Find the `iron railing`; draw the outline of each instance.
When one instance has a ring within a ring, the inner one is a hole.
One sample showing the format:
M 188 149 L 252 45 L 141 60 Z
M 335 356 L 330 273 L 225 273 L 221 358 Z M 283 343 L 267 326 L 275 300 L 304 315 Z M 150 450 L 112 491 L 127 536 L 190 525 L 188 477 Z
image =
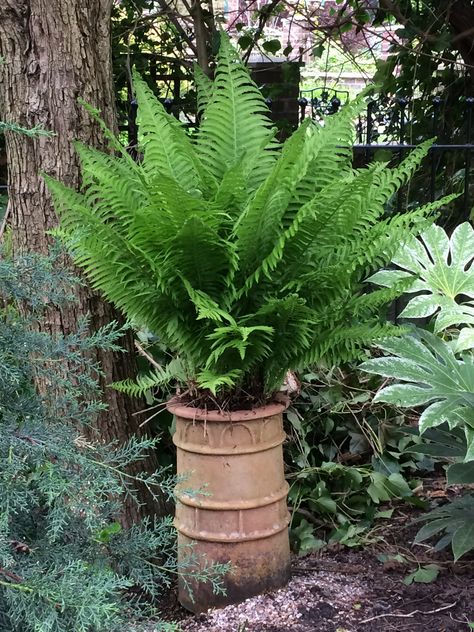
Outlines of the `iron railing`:
M 446 223 L 457 223 L 470 217 L 472 204 L 474 200 L 474 182 L 472 170 L 474 98 L 466 97 L 454 107 L 450 104 L 450 119 L 446 115 L 446 101 L 439 95 L 428 101 L 395 97 L 391 98 L 368 99 L 366 108 L 355 123 L 354 166 L 365 166 L 374 160 L 384 160 L 393 164 L 400 162 L 414 147 L 427 138 L 433 137 L 433 144 L 424 165 L 411 184 L 400 192 L 393 202 L 393 209 L 399 211 L 410 205 L 434 200 L 447 193 L 458 192 L 460 196 L 451 209 L 452 216 Z M 335 114 L 349 100 L 349 93 L 343 90 L 329 89 L 325 86 L 302 90 L 294 108 L 298 109 L 300 122 L 309 117 L 323 125 L 325 117 Z M 177 99 L 167 98 L 161 100 L 168 111 L 191 127 L 196 126 L 196 119 L 186 95 L 181 98 L 175 90 Z M 130 152 L 136 155 L 138 141 L 137 104 L 132 100 L 126 108 L 128 117 L 120 128 L 126 135 Z M 5 182 L 0 182 L 0 194 L 7 190 Z M 275 107 L 275 101 L 267 100 L 269 107 Z

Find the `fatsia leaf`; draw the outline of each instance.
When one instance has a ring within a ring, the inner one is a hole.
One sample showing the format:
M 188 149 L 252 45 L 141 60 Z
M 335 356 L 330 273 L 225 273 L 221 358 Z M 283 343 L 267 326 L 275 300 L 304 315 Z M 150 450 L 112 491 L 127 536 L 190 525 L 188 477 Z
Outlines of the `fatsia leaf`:
M 424 293 L 411 299 L 400 316 L 404 318 L 424 318 L 436 314 L 435 323 L 435 331 L 441 331 L 455 324 L 474 324 L 474 306 L 463 297 L 474 298 L 474 230 L 469 222 L 465 222 L 456 228 L 450 238 L 440 226 L 432 225 L 423 232 L 418 239 L 413 238 L 399 250 L 392 262 L 404 270 L 388 271 L 373 276 L 370 281 L 384 285 L 391 284 L 398 275 L 412 275 L 414 283 L 407 293 L 422 292 Z
M 430 404 L 424 411 L 420 419 L 420 432 L 448 421 L 451 427 L 463 426 L 474 417 L 474 366 L 471 357 L 457 358 L 448 343 L 427 331 L 417 330 L 402 339 L 395 339 L 379 344 L 382 349 L 390 352 L 393 356 L 372 359 L 362 364 L 361 369 L 370 373 L 374 373 L 406 382 L 388 386 L 377 393 L 375 401 L 383 401 L 401 406 L 415 406 Z
M 457 528 L 452 537 L 452 548 L 455 561 L 459 560 L 462 556 L 474 548 L 474 521 L 469 524 L 464 523 Z
M 461 485 L 474 484 L 474 459 L 466 463 L 456 463 L 449 466 L 447 470 L 447 479 L 448 485 Z
M 474 347 L 474 328 L 466 327 L 460 330 L 460 332 L 457 338 L 454 342 L 454 349 L 456 353 L 460 352 L 473 349 Z
M 443 505 L 415 519 L 414 522 L 426 522 L 427 524 L 421 528 L 415 538 L 415 542 L 420 542 L 444 531 L 446 535 L 441 539 L 447 544 L 451 543 L 455 560 L 457 560 L 468 552 L 474 548 L 474 497 L 470 493 L 465 495 Z M 437 546 L 441 545 L 439 541 Z

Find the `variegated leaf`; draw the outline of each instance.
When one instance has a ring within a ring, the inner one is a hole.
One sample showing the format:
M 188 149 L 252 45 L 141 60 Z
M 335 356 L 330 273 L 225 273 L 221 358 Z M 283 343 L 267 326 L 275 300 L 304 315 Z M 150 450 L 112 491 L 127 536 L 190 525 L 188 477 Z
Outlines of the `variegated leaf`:
M 474 324 L 474 305 L 465 301 L 465 297 L 474 298 L 474 230 L 470 223 L 466 222 L 456 228 L 450 239 L 441 226 L 432 225 L 416 239 L 411 239 L 404 245 L 393 259 L 393 264 L 402 269 L 381 271 L 371 277 L 368 281 L 383 286 L 392 287 L 396 280 L 413 277 L 413 285 L 406 290 L 406 294 L 423 293 L 411 299 L 400 316 L 404 318 L 424 318 L 436 315 L 435 324 L 435 331 L 442 331 L 456 324 Z
M 446 421 L 450 428 L 460 427 L 466 429 L 469 446 L 474 435 L 474 361 L 470 353 L 457 358 L 449 343 L 427 331 L 415 329 L 410 335 L 385 341 L 379 347 L 391 355 L 370 360 L 361 365 L 362 370 L 402 381 L 388 386 L 378 392 L 374 400 L 393 404 L 401 407 L 426 406 L 419 420 L 421 433 Z

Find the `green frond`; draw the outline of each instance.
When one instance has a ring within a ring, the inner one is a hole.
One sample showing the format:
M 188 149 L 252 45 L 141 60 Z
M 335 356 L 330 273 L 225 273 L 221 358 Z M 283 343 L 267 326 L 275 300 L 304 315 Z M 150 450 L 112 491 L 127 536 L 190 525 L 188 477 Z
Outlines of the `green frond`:
M 428 153 L 431 146 L 433 145 L 434 139 L 428 139 L 415 148 L 398 166 L 392 169 L 387 168 L 381 171 L 377 175 L 377 187 L 374 191 L 374 197 L 379 205 L 383 205 L 403 186 L 409 181 Z
M 174 238 L 170 241 L 165 264 L 170 271 L 170 280 L 172 279 L 171 270 L 175 270 L 175 274 L 185 278 L 194 289 L 203 291 L 215 300 L 219 300 L 225 290 L 225 280 L 229 270 L 231 258 L 231 253 L 227 243 L 210 227 L 198 216 L 192 215 L 185 222 Z
M 75 147 L 81 161 L 84 191 L 84 198 L 87 205 L 93 209 L 94 213 L 104 221 L 117 220 L 117 228 L 121 230 L 133 219 L 135 213 L 142 205 L 146 203 L 147 193 L 144 189 L 140 172 L 130 169 L 128 161 L 105 154 L 97 150 L 89 148 L 80 143 L 76 143 Z
M 333 330 L 325 330 L 320 332 L 313 342 L 311 350 L 299 357 L 296 366 L 303 368 L 323 361 L 327 366 L 334 366 L 357 360 L 365 359 L 364 349 L 366 349 L 376 341 L 400 334 L 400 328 L 390 324 L 374 324 L 370 326 L 365 324 L 351 326 L 349 325 L 341 326 Z
M 216 396 L 217 391 L 224 387 L 228 389 L 232 388 L 239 382 L 242 377 L 242 372 L 238 370 L 232 370 L 225 374 L 221 373 L 215 373 L 209 370 L 202 370 L 197 377 L 197 381 L 201 389 L 208 390 Z
M 182 365 L 179 360 L 175 359 L 170 362 L 163 368 L 158 368 L 146 374 L 140 375 L 134 380 L 130 379 L 111 383 L 110 387 L 120 392 L 125 393 L 132 397 L 141 397 L 147 393 L 160 387 L 169 385 L 172 381 L 185 379 L 185 374 Z
M 203 114 L 200 127 L 198 132 L 196 149 L 203 163 L 219 181 L 228 169 L 245 156 L 249 161 L 257 159 L 259 169 L 265 169 L 265 164 L 274 159 L 270 154 L 266 155 L 266 149 L 274 135 L 267 107 L 261 94 L 231 44 L 227 35 L 221 32 L 221 43 L 211 97 Z
M 218 186 L 214 197 L 211 201 L 212 208 L 216 210 L 217 213 L 221 212 L 223 224 L 229 223 L 229 232 L 232 231 L 235 223 L 241 215 L 248 202 L 251 195 L 248 189 L 249 182 L 243 168 L 243 160 L 241 160 L 224 173 L 221 181 Z
M 353 121 L 364 104 L 364 94 L 320 125 L 308 120 L 278 149 L 265 101 L 224 34 L 213 83 L 197 69 L 196 77 L 201 125 L 197 135 L 188 135 L 181 123 L 167 113 L 142 80 L 135 78 L 143 160 L 133 165 L 116 144 L 116 157 L 77 146 L 83 173 L 83 193 L 77 193 L 47 178 L 61 219 L 61 233 L 91 283 L 131 321 L 147 328 L 186 363 L 187 374 L 177 378 L 213 392 L 260 387 L 266 396 L 279 387 L 286 371 L 318 362 L 340 362 L 359 357 L 366 346 L 394 330 L 379 323 L 379 310 L 407 288 L 404 278 L 384 289 L 371 291 L 363 280 L 390 262 L 399 249 L 433 221 L 438 210 L 453 199 L 454 195 L 403 214 L 385 215 L 385 204 L 409 179 L 429 148 L 429 141 L 418 147 L 394 170 L 379 162 L 361 170 L 352 169 Z M 165 376 L 157 372 L 118 386 L 135 394 L 160 385 Z
M 194 78 L 197 95 L 197 111 L 200 116 L 203 112 L 212 98 L 213 84 L 212 80 L 205 74 L 199 65 L 195 62 L 194 67 Z
M 242 271 L 252 273 L 258 268 L 262 258 L 269 254 L 281 229 L 282 221 L 293 192 L 299 179 L 307 166 L 301 159 L 307 139 L 309 123 L 303 125 L 285 142 L 280 156 L 266 179 L 260 186 L 254 196 L 237 221 L 234 230 L 236 245 Z
M 197 320 L 205 319 L 216 322 L 226 321 L 234 325 L 236 324 L 234 318 L 226 311 L 219 306 L 217 302 L 212 299 L 208 294 L 200 290 L 195 290 L 187 280 L 186 278 L 182 277 L 182 281 L 190 298 L 196 309 L 197 315 Z
M 351 174 L 352 168 L 352 147 L 354 140 L 354 127 L 353 122 L 365 105 L 363 92 L 357 99 L 346 105 L 336 114 L 326 118 L 322 127 L 314 124 L 309 127 L 309 134 L 310 138 L 305 147 L 301 158 L 306 166 L 304 176 L 299 179 L 293 198 L 290 203 L 285 218 L 286 226 L 290 223 L 301 206 L 313 199 L 321 190 L 336 179 L 342 179 Z
M 270 339 L 275 330 L 272 327 L 264 325 L 250 326 L 243 326 L 236 324 L 232 324 L 227 326 L 216 327 L 212 333 L 206 337 L 213 342 L 212 347 L 213 351 L 209 358 L 208 366 L 211 366 L 216 363 L 227 349 L 237 349 L 242 360 L 245 358 L 246 350 L 255 339 L 259 339 L 262 353 L 269 352 L 270 348 L 267 343 Z
M 137 117 L 141 141 L 144 147 L 143 169 L 150 176 L 159 174 L 174 179 L 187 191 L 206 191 L 213 186 L 212 178 L 203 167 L 192 148 L 190 140 L 180 122 L 167 112 L 143 80 L 135 73 L 134 78 L 134 86 L 138 104 Z
M 246 280 L 240 294 L 248 293 L 263 274 L 270 280 L 273 272 L 281 262 L 289 276 L 294 279 L 300 277 L 304 272 L 302 265 L 305 255 L 313 246 L 321 253 L 326 247 L 333 248 L 334 234 L 338 234 L 341 244 L 357 230 L 365 231 L 373 223 L 368 206 L 370 202 L 370 191 L 374 177 L 373 173 L 374 169 L 367 169 L 355 176 L 349 175 L 345 180 L 334 183 L 324 189 L 311 200 L 299 208 L 292 222 L 280 235 L 271 252 L 264 258 L 256 269 Z M 313 255 L 310 261 L 313 265 L 316 259 Z
M 78 101 L 82 107 L 86 110 L 93 120 L 98 124 L 103 135 L 109 142 L 109 147 L 114 151 L 120 154 L 123 159 L 127 162 L 131 170 L 138 170 L 137 164 L 130 154 L 115 135 L 108 127 L 100 115 L 100 111 L 80 98 L 79 97 Z

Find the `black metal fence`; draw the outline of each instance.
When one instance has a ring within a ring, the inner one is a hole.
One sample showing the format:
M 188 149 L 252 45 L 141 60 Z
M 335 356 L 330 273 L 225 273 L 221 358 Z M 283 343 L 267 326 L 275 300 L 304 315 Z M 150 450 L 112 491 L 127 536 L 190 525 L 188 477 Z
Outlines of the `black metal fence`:
M 409 187 L 400 191 L 394 204 L 398 211 L 411 204 L 432 201 L 448 193 L 459 193 L 459 199 L 453 203 L 448 215 L 440 219 L 447 224 L 454 224 L 470 218 L 474 199 L 474 181 L 472 169 L 474 97 L 467 97 L 453 104 L 439 95 L 429 100 L 419 98 L 409 99 L 400 97 L 369 99 L 365 111 L 355 123 L 356 141 L 353 147 L 355 166 L 362 166 L 376 160 L 398 163 L 422 141 L 432 138 L 433 142 L 426 160 Z M 349 98 L 349 92 L 318 87 L 302 91 L 299 99 L 300 113 L 300 122 L 309 116 L 323 125 L 324 117 L 334 115 Z
M 468 97 L 453 104 L 438 95 L 430 100 L 398 98 L 388 98 L 370 99 L 364 112 L 355 123 L 354 166 L 358 167 L 366 165 L 374 160 L 382 160 L 394 164 L 400 162 L 410 150 L 427 138 L 433 138 L 433 144 L 424 164 L 408 187 L 400 191 L 396 199 L 392 201 L 393 210 L 399 211 L 416 203 L 422 203 L 436 199 L 445 194 L 457 192 L 459 197 L 443 221 L 452 225 L 469 218 L 474 200 L 474 184 L 472 164 L 474 98 Z M 337 112 L 349 98 L 348 91 L 315 87 L 302 91 L 294 106 L 299 110 L 299 122 L 308 117 L 323 125 L 324 118 Z M 192 127 L 197 124 L 191 102 L 187 95 L 181 96 L 175 89 L 175 98 L 167 98 L 162 100 L 166 110 Z M 135 101 L 130 101 L 126 119 L 121 127 L 127 139 L 131 154 L 137 150 L 138 131 L 136 119 L 137 107 Z M 0 182 L 0 193 L 6 192 L 6 182 Z M 268 98 L 267 102 L 270 108 L 276 108 L 276 103 Z

